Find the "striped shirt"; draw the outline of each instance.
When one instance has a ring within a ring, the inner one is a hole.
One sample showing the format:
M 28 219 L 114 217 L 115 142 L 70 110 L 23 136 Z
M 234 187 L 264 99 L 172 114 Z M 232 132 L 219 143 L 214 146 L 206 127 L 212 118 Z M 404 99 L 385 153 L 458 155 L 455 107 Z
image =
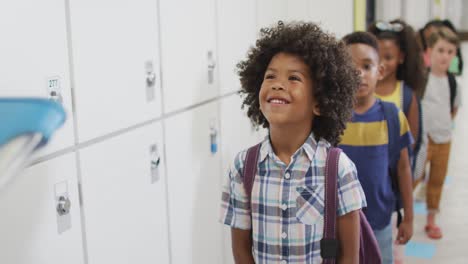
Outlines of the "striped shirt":
M 234 228 L 248 230 L 252 229 L 254 258 L 257 264 L 266 263 L 320 263 L 320 241 L 323 235 L 324 193 L 324 175 L 327 152 L 330 144 L 324 140 L 317 142 L 311 134 L 303 145 L 295 153 L 291 158 L 291 163 L 287 165 L 278 158 L 273 151 L 268 136 L 261 144 L 257 171 L 252 190 L 250 211 L 242 179 L 242 175 L 246 151 L 240 152 L 236 157 L 231 167 L 222 192 L 222 197 L 220 221 Z M 356 174 L 356 167 L 346 155 L 342 154 L 339 161 L 338 192 L 338 205 L 337 214 L 341 216 L 366 206 L 365 196 Z
M 391 176 L 389 174 L 389 164 L 388 145 L 389 141 L 387 124 L 381 103 L 378 98 L 374 105 L 365 113 L 361 114 L 353 113 L 352 121 L 348 123 L 341 142 L 340 146 L 343 150 L 356 165 L 358 172 L 359 179 L 363 187 L 367 200 L 368 206 L 365 211 L 366 217 L 373 229 L 379 230 L 385 227 L 390 223 L 391 215 L 395 208 L 395 196 L 392 186 Z M 400 122 L 400 136 L 397 149 L 401 150 L 411 145 L 413 141 L 406 118 L 402 111 L 399 111 L 398 118 Z

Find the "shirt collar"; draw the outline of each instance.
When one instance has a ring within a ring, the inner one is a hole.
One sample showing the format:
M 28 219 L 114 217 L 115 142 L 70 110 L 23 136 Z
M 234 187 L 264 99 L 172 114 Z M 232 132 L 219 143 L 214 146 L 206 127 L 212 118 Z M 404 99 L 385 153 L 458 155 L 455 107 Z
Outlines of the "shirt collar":
M 313 133 L 311 133 L 305 142 L 295 154 L 299 153 L 302 151 L 304 151 L 310 161 L 312 161 L 316 152 L 318 147 L 327 147 L 327 149 L 330 145 L 328 142 L 323 139 L 320 139 L 318 143 L 315 138 Z M 274 153 L 269 136 L 270 135 L 266 136 L 263 142 L 262 143 L 260 150 L 259 162 L 263 162 L 268 156 L 273 157 Z

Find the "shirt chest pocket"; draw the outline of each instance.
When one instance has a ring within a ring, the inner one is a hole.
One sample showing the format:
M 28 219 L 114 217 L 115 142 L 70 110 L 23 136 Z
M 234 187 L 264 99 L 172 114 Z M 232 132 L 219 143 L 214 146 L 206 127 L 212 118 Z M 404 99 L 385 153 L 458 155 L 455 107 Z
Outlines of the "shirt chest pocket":
M 296 206 L 297 208 L 296 213 L 296 217 L 298 220 L 300 222 L 307 225 L 312 225 L 323 224 L 324 202 L 324 190 L 323 186 L 317 185 L 312 187 L 306 186 L 301 186 L 296 189 L 298 195 L 296 199 Z

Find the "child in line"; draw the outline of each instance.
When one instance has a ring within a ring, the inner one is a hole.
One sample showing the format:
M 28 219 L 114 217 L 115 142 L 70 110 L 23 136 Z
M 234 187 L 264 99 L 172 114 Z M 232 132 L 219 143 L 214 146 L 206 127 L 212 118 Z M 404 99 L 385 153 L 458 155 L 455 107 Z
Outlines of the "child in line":
M 324 215 L 324 171 L 328 148 L 337 144 L 352 110 L 352 99 L 359 83 L 359 79 L 343 44 L 321 30 L 317 25 L 310 23 L 280 24 L 275 27 L 261 30 L 261 37 L 249 52 L 247 59 L 238 64 L 242 88 L 241 92 L 245 95 L 243 105 L 248 108 L 248 115 L 253 122 L 269 129 L 269 136 L 261 143 L 257 172 L 253 185 L 250 204 L 243 185 L 242 176 L 246 151 L 239 152 L 230 169 L 226 184 L 223 189 L 221 208 L 221 222 L 231 227 L 233 253 L 236 263 L 246 264 L 255 263 L 321 263 L 320 244 L 323 235 Z M 359 263 L 359 209 L 366 206 L 365 196 L 357 177 L 355 166 L 346 155 L 341 155 L 339 160 L 337 220 L 337 236 L 341 245 L 339 263 Z
M 389 22 L 375 22 L 368 30 L 378 38 L 380 60 L 384 67 L 382 80 L 378 81 L 375 93 L 376 97 L 382 100 L 394 103 L 400 109 L 404 112 L 409 124 L 412 135 L 416 142 L 418 142 L 420 126 L 420 122 L 419 103 L 416 94 L 424 84 L 424 69 L 418 44 L 416 40 L 414 31 L 411 27 L 401 20 L 396 20 Z M 405 99 L 405 93 L 409 94 Z M 410 158 L 412 153 L 410 150 Z
M 430 21 L 422 28 L 418 31 L 418 43 L 420 44 L 426 68 L 430 70 L 431 64 L 428 44 L 428 40 L 431 34 L 441 28 L 445 28 L 457 35 L 457 31 L 453 24 L 448 19 L 442 20 L 435 19 Z M 418 187 L 415 191 L 415 196 L 416 200 L 425 201 L 427 190 L 426 186 L 425 169 L 424 165 L 426 160 L 426 156 L 420 155 L 417 162 L 414 170 L 415 172 L 415 178 L 419 181 Z M 452 60 L 448 72 L 450 90 L 455 93 L 458 90 L 455 76 L 460 76 L 463 72 L 463 58 L 460 47 L 457 48 L 456 56 Z M 422 148 L 427 150 L 427 136 L 423 137 Z M 453 101 L 456 96 L 451 94 L 451 105 L 453 105 Z
M 408 148 L 413 142 L 407 121 L 403 113 L 392 103 L 383 102 L 374 96 L 378 80 L 382 78 L 383 67 L 379 61 L 379 50 L 377 40 L 372 34 L 365 32 L 356 32 L 343 37 L 353 61 L 360 73 L 361 83 L 356 96 L 356 101 L 352 118 L 348 123 L 340 146 L 355 164 L 357 168 L 359 179 L 363 187 L 367 200 L 368 206 L 364 211 L 377 239 L 383 259 L 383 263 L 388 264 L 393 263 L 393 246 L 391 218 L 396 206 L 396 196 L 392 186 L 392 175 L 390 175 L 391 159 L 395 154 L 389 151 L 392 146 L 398 146 L 395 150 L 399 152 L 399 159 L 395 160 L 398 186 L 402 197 L 404 216 L 402 222 L 399 226 L 396 242 L 400 244 L 406 244 L 413 235 L 413 212 L 412 183 L 408 152 Z M 400 124 L 397 132 L 393 131 L 397 142 L 390 142 L 390 119 Z M 391 116 L 386 114 L 390 110 Z
M 447 171 L 451 141 L 452 120 L 456 116 L 458 108 L 460 104 L 459 85 L 457 85 L 457 90 L 452 101 L 448 75 L 448 71 L 451 62 L 456 55 L 457 48 L 459 42 L 458 38 L 454 33 L 447 29 L 442 27 L 435 31 L 428 39 L 428 52 L 430 56 L 431 64 L 431 68 L 428 77 L 427 84 L 421 93 L 422 102 L 422 106 L 424 110 L 424 126 L 429 137 L 427 161 L 430 165 L 430 172 L 426 189 L 426 201 L 428 210 L 427 223 L 425 230 L 429 238 L 436 239 L 442 238 L 442 232 L 439 226 L 437 226 L 435 219 L 438 212 L 441 195 Z
M 408 148 L 412 170 L 413 179 L 421 177 L 422 170 L 415 171 L 416 167 L 417 158 L 423 156 L 421 161 L 425 161 L 426 153 L 420 153 L 422 141 L 422 113 L 420 113 L 420 102 L 416 95 L 424 84 L 424 67 L 414 30 L 402 20 L 394 20 L 390 22 L 379 21 L 370 26 L 368 31 L 375 35 L 378 39 L 380 60 L 384 68 L 382 80 L 378 81 L 375 93 L 375 96 L 381 100 L 393 103 L 404 112 L 409 124 L 410 130 L 416 143 L 410 148 Z M 404 246 L 400 245 L 394 245 L 394 264 L 403 263 L 404 251 Z M 397 230 L 394 224 L 394 232 Z M 427 150 L 423 147 L 422 151 Z

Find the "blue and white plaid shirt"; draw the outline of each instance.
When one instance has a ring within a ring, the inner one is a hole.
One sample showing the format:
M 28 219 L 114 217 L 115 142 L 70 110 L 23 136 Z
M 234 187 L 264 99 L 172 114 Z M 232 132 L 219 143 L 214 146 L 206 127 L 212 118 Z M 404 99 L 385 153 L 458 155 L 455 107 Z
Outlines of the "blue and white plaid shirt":
M 327 152 L 330 144 L 324 140 L 317 142 L 311 134 L 301 148 L 291 157 L 291 161 L 288 166 L 275 155 L 268 137 L 262 142 L 256 175 L 252 190 L 250 211 L 247 205 L 247 198 L 241 177 L 247 151 L 240 152 L 236 157 L 230 169 L 228 178 L 223 188 L 220 221 L 225 224 L 235 228 L 247 230 L 253 229 L 253 248 L 254 258 L 257 264 L 266 263 L 321 263 L 320 250 L 320 241 L 323 235 L 324 191 L 324 175 Z M 337 214 L 341 216 L 366 206 L 365 195 L 357 178 L 356 169 L 352 161 L 342 152 L 339 162 L 338 195 L 339 204 Z

